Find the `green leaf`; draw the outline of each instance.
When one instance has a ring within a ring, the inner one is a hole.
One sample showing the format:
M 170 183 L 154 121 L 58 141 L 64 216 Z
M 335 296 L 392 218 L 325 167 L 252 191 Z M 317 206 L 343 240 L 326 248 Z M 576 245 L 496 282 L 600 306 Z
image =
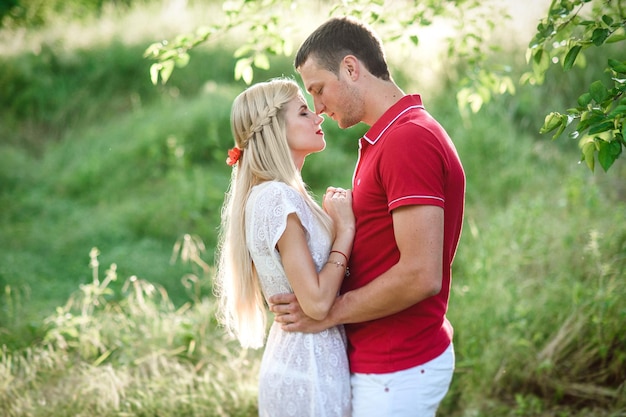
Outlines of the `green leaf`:
M 596 108 L 594 108 L 584 113 L 584 119 L 588 119 L 589 120 L 591 124 L 596 124 L 601 122 L 605 120 L 606 117 L 604 113 L 600 110 Z
M 468 98 L 469 105 L 472 112 L 474 113 L 478 113 L 482 107 L 484 101 L 483 97 L 479 94 L 475 93 L 472 93 Z
M 253 77 L 253 71 L 250 58 L 242 58 L 237 61 L 235 65 L 235 79 L 242 79 L 247 85 L 251 84 Z
M 530 51 L 532 49 L 533 49 L 537 47 L 544 42 L 545 38 L 544 36 L 543 36 L 539 33 L 537 33 L 529 43 L 528 47 Z
M 158 43 L 153 43 L 149 46 L 148 46 L 144 52 L 143 57 L 145 58 L 149 57 L 153 57 L 154 58 L 158 56 L 160 51 L 162 47 L 162 43 L 160 42 L 156 42 Z
M 622 73 L 626 74 L 626 62 L 621 62 L 617 60 L 610 58 L 609 57 L 608 62 L 609 66 L 616 72 L 618 73 Z
M 245 55 L 249 54 L 249 53 L 252 49 L 251 45 L 243 45 L 237 49 L 234 53 L 233 56 L 236 58 L 240 58 Z
M 173 59 L 179 54 L 178 50 L 170 49 L 166 50 L 163 50 L 161 53 L 159 58 L 161 62 L 167 61 Z
M 561 114 L 557 112 L 550 112 L 545 118 L 544 123 L 540 130 L 540 133 L 543 134 L 547 133 L 555 129 L 560 126 L 563 121 Z
M 591 101 L 591 94 L 589 93 L 585 93 L 578 97 L 577 103 L 582 107 L 587 107 Z
M 564 60 L 563 65 L 564 70 L 567 71 L 571 69 L 582 47 L 581 45 L 574 45 L 568 52 Z
M 234 76 L 236 80 L 242 79 L 242 75 L 246 67 L 250 65 L 250 63 L 249 59 L 245 58 L 240 58 L 242 59 L 237 60 L 235 65 L 234 72 Z
M 554 33 L 554 25 L 550 22 L 545 23 L 547 24 L 543 24 L 543 23 L 538 26 L 538 32 L 540 32 L 542 36 L 546 38 L 552 36 Z
M 590 140 L 584 140 L 581 146 L 581 149 L 583 157 L 582 159 L 585 161 L 589 169 L 593 172 L 594 170 L 596 145 L 592 139 Z
M 618 141 L 614 141 L 608 142 L 601 140 L 597 141 L 597 143 L 599 148 L 598 153 L 598 160 L 605 172 L 609 169 L 622 152 L 622 146 Z
M 620 42 L 624 40 L 626 40 L 626 32 L 622 29 L 623 30 L 613 32 L 609 37 L 606 42 L 607 43 L 613 43 Z
M 601 46 L 605 41 L 608 37 L 610 33 L 608 29 L 604 28 L 596 28 L 593 32 L 591 39 L 594 45 L 597 46 Z
M 591 126 L 588 133 L 590 135 L 596 134 L 614 129 L 614 124 L 613 120 L 608 120 L 596 125 Z
M 270 63 L 268 58 L 267 55 L 263 54 L 257 54 L 254 58 L 254 65 L 258 68 L 266 70 L 270 68 Z
M 591 84 L 590 89 L 590 93 L 593 100 L 597 103 L 601 103 L 609 97 L 609 93 L 607 89 L 601 81 L 597 80 Z
M 543 57 L 544 51 L 544 49 L 540 47 L 541 48 L 537 48 L 533 55 L 533 60 L 535 64 L 540 65 L 541 62 Z
M 155 63 L 150 66 L 150 78 L 153 85 L 156 85 L 158 82 L 160 65 L 159 63 Z
M 565 129 L 568 123 L 564 121 L 561 124 L 555 133 L 552 137 L 553 140 L 557 139 L 563 132 Z
M 608 26 L 611 26 L 613 22 L 613 18 L 611 16 L 607 15 L 603 15 L 602 17 L 602 21 Z
M 576 131 L 581 132 L 581 133 L 587 129 L 589 128 L 589 127 L 592 123 L 590 120 L 588 111 L 585 111 L 581 113 L 580 120 L 576 127 Z
M 532 65 L 533 73 L 537 84 L 541 84 L 543 83 L 546 71 L 550 68 L 550 58 L 548 53 L 542 50 L 540 50 L 534 55 Z
M 625 116 L 626 114 L 626 105 L 619 105 L 615 107 L 608 115 L 609 118 L 614 118 L 617 116 Z
M 169 60 L 161 62 L 160 74 L 161 76 L 162 84 L 165 84 L 169 79 L 172 73 L 175 66 L 175 64 L 173 60 Z
M 189 54 L 185 52 L 181 53 L 179 53 L 175 59 L 175 63 L 177 67 L 181 68 L 186 66 L 189 62 L 190 58 Z

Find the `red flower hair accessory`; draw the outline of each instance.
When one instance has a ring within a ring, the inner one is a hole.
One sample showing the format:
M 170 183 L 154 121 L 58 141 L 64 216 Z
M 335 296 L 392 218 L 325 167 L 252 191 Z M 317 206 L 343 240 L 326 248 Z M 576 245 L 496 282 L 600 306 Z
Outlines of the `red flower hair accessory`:
M 231 148 L 233 149 L 228 150 L 228 158 L 226 159 L 226 163 L 230 166 L 232 166 L 236 164 L 241 156 L 242 152 L 243 152 L 240 148 L 236 147 Z

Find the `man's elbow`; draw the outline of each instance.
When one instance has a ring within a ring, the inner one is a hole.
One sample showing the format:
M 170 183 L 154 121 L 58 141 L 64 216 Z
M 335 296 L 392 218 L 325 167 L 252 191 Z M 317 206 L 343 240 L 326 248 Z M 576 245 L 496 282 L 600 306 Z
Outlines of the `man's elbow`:
M 428 273 L 422 270 L 423 271 L 416 271 L 414 275 L 414 279 L 416 279 L 419 284 L 412 287 L 415 289 L 414 294 L 415 300 L 418 302 L 430 297 L 435 296 L 441 292 L 442 288 L 442 278 L 440 274 L 434 273 Z
M 442 284 L 441 280 L 433 280 L 435 281 L 430 281 L 426 288 L 425 287 L 426 298 L 430 297 L 435 296 L 440 293 L 440 292 L 442 288 Z

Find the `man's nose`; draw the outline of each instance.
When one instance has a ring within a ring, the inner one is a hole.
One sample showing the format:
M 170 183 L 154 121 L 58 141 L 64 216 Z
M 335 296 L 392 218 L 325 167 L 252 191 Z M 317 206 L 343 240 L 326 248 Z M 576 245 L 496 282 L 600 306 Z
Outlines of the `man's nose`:
M 318 115 L 320 115 L 324 113 L 325 111 L 325 107 L 321 101 L 322 100 L 316 99 L 314 101 L 314 105 L 315 113 Z

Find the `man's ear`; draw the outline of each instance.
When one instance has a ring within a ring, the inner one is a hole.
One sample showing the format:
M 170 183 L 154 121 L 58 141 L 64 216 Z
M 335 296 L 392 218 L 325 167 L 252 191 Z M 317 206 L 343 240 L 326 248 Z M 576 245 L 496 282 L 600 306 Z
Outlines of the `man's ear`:
M 354 80 L 358 79 L 360 72 L 361 64 L 359 60 L 353 55 L 346 55 L 342 61 L 342 65 L 341 70 L 345 72 L 348 77 L 354 81 Z

